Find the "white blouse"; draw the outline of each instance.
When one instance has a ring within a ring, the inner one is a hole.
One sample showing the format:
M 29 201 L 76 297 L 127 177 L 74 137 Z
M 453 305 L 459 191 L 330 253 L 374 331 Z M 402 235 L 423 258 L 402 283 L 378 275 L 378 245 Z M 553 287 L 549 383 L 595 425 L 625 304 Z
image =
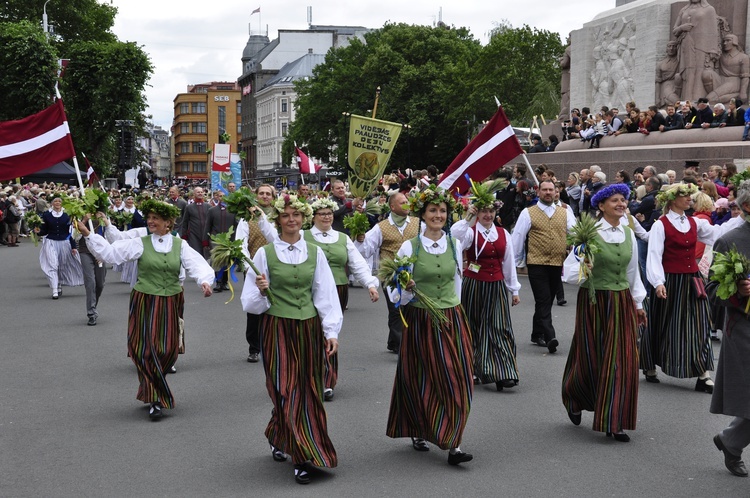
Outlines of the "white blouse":
M 317 227 L 313 226 L 310 231 L 314 239 L 321 244 L 330 244 L 337 243 L 340 237 L 345 237 L 348 257 L 347 265 L 350 271 L 361 285 L 367 288 L 377 288 L 379 285 L 379 280 L 373 275 L 370 267 L 354 245 L 350 237 L 343 233 L 332 229 L 326 232 L 321 231 Z
M 438 241 L 433 241 L 423 236 L 420 238 L 422 245 L 421 249 L 430 254 L 437 255 L 443 254 L 449 249 L 447 236 L 444 233 Z M 410 240 L 406 240 L 397 253 L 397 257 L 412 257 L 412 244 Z M 461 295 L 462 276 L 459 268 L 457 267 L 454 273 L 454 285 L 456 294 L 460 299 Z M 412 292 L 402 289 L 402 294 L 400 300 L 400 305 L 407 305 L 414 297 Z M 394 288 L 388 287 L 387 288 L 391 302 L 396 303 L 399 301 L 398 289 Z M 460 243 L 454 239 L 455 258 L 458 262 L 462 261 Z M 413 265 L 410 265 L 410 271 L 413 271 Z
M 501 265 L 505 283 L 513 296 L 517 296 L 521 287 L 517 277 L 514 252 L 512 241 L 509 233 L 503 228 L 498 228 L 504 232 L 506 244 L 505 254 Z M 451 227 L 451 235 L 460 242 L 462 251 L 473 251 L 478 250 L 481 254 L 481 247 L 475 247 L 474 242 L 474 232 L 473 228 L 476 224 L 476 218 L 473 218 L 471 222 L 464 220 L 460 220 Z M 494 243 L 498 238 L 498 233 L 494 225 L 488 231 L 480 224 L 478 230 L 483 231 L 484 236 L 489 242 Z
M 322 250 L 316 247 L 316 267 L 313 278 L 312 293 L 313 303 L 320 317 L 324 334 L 327 339 L 338 337 L 343 321 L 343 315 L 340 305 L 333 275 Z M 267 311 L 270 307 L 267 297 L 261 294 L 258 288 L 250 270 L 244 284 L 241 299 L 244 311 L 253 314 L 261 314 Z M 273 241 L 277 257 L 283 264 L 299 264 L 308 260 L 307 242 L 301 237 L 296 243 L 291 245 L 278 239 Z M 277 293 L 284 289 L 273 289 L 273 282 L 270 276 L 265 252 L 265 248 L 261 247 L 256 253 L 253 261 L 260 273 L 265 275 L 272 290 Z
M 664 246 L 665 234 L 663 222 L 661 218 L 654 222 L 650 231 L 646 265 L 646 275 L 648 280 L 654 288 L 665 283 L 666 279 L 662 263 L 662 259 L 664 251 Z M 707 245 L 713 245 L 714 241 L 722 233 L 720 225 L 714 226 L 704 219 L 681 215 L 671 210 L 666 214 L 666 218 L 680 233 L 687 233 L 691 227 L 688 218 L 692 219 L 696 222 L 697 232 L 697 240 Z

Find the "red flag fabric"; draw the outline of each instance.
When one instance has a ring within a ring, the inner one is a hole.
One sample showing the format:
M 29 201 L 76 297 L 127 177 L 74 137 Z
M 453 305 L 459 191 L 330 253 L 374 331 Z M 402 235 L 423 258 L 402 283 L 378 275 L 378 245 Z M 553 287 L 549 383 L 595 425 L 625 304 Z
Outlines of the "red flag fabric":
M 252 15 L 256 13 L 260 13 L 261 12 L 261 8 L 259 6 L 258 8 L 252 11 L 250 15 Z
M 519 142 L 502 108 L 498 107 L 497 112 L 484 128 L 458 155 L 443 174 L 439 186 L 445 190 L 455 189 L 462 193 L 466 192 L 470 186 L 464 175 L 468 174 L 473 181 L 481 181 L 523 152 Z
M 306 174 L 317 173 L 323 166 L 317 165 L 311 161 L 307 155 L 303 151 L 297 147 L 295 147 L 297 158 L 298 165 L 301 173 Z
M 0 122 L 0 181 L 24 176 L 39 171 L 75 156 L 75 152 L 63 106 L 62 100 L 58 99 L 53 105 L 38 113 L 20 120 Z
M 99 179 L 94 170 L 87 157 L 82 152 L 82 155 L 86 163 L 87 167 L 87 172 L 86 170 L 88 186 L 94 185 L 95 183 L 99 183 Z

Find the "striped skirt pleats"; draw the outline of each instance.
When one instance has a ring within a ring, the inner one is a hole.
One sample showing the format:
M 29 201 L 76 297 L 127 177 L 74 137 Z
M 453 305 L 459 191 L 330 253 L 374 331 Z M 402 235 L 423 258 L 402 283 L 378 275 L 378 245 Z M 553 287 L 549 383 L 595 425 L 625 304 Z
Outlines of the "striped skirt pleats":
M 69 240 L 52 240 L 45 237 L 43 241 L 39 256 L 40 265 L 42 270 L 47 277 L 51 289 L 55 290 L 60 286 L 79 286 L 83 285 L 83 272 L 79 254 L 73 255 L 71 246 Z
M 638 379 L 639 366 L 638 357 L 638 332 L 636 308 L 629 290 L 621 291 L 596 290 L 596 304 L 590 303 L 589 289 L 581 287 L 578 293 L 575 327 L 562 382 L 562 401 L 568 411 L 573 412 L 584 410 L 594 412 L 593 430 L 603 432 L 616 432 L 635 429 L 637 417 Z
M 264 314 L 261 320 L 263 362 L 266 375 L 266 386 L 273 405 L 272 415 L 265 433 L 270 444 L 290 455 L 296 465 L 310 460 L 315 466 L 332 467 L 337 466 L 337 456 L 327 431 L 327 418 L 323 403 L 323 379 L 325 367 L 325 341 L 319 317 L 303 320 L 288 319 Z
M 184 306 L 184 294 L 180 293 L 173 296 L 158 296 L 142 293 L 136 290 L 131 290 L 128 329 L 128 352 L 137 369 L 140 384 L 136 399 L 146 403 L 159 402 L 163 408 L 173 408 L 174 400 L 166 380 L 166 374 L 175 363 L 178 356 L 179 324 L 180 311 Z
M 404 307 L 404 317 L 409 327 L 404 327 L 390 407 L 386 434 L 391 438 L 406 437 L 422 438 L 444 449 L 459 446 L 470 411 L 473 392 L 472 343 L 471 333 L 461 305 L 443 310 L 449 321 L 437 328 L 425 310 L 411 306 Z
M 324 382 L 325 388 L 333 389 L 336 386 L 338 377 L 338 353 L 325 357 L 325 367 Z M 340 305 L 341 307 L 342 313 L 344 313 L 348 304 L 348 300 L 349 288 L 348 284 L 336 285 Z
M 667 295 L 666 299 L 657 298 L 655 291 L 651 293 L 648 325 L 641 342 L 641 365 L 644 370 L 653 369 L 658 365 L 665 374 L 678 378 L 698 377 L 706 371 L 714 369 L 713 351 L 710 340 L 710 331 L 712 327 L 709 301 L 705 299 L 697 299 L 693 287 L 692 278 L 701 274 L 666 274 L 665 284 Z
M 461 300 L 473 338 L 473 364 L 474 374 L 481 384 L 497 382 L 504 380 L 518 381 L 519 377 L 516 359 L 516 346 L 512 327 L 507 288 L 504 281 L 486 282 L 466 277 L 463 280 Z

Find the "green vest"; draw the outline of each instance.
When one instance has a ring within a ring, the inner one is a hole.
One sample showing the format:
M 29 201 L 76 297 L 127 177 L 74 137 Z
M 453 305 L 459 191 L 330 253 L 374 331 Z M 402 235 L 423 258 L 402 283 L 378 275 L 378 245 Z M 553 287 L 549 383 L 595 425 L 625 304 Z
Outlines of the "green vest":
M 138 260 L 138 276 L 134 289 L 145 294 L 161 296 L 173 296 L 182 292 L 182 287 L 179 280 L 181 261 L 181 239 L 168 234 L 164 237 L 172 237 L 172 250 L 168 253 L 160 253 L 154 250 L 150 234 L 141 238 L 143 245 L 143 253 Z
M 322 249 L 325 255 L 330 268 L 331 268 L 336 285 L 348 285 L 348 278 L 346 272 L 346 267 L 348 262 L 347 239 L 347 235 L 340 232 L 330 231 L 339 234 L 337 242 L 329 244 L 318 242 L 309 230 L 303 231 L 305 241 Z
M 450 246 L 443 254 L 437 255 L 428 253 L 421 249 L 418 237 L 410 240 L 412 247 L 412 253 L 418 255 L 412 273 L 413 279 L 417 284 L 419 290 L 434 300 L 440 309 L 452 308 L 460 304 L 460 297 L 456 295 L 454 279 L 457 270 Z M 410 304 L 419 308 L 425 308 L 418 300 Z
M 278 258 L 273 244 L 264 245 L 270 280 L 273 287 L 274 303 L 265 313 L 274 316 L 299 320 L 305 320 L 316 316 L 317 312 L 312 300 L 312 288 L 317 258 L 317 246 L 307 243 L 308 256 L 306 261 L 299 264 L 289 264 L 281 262 Z
M 624 226 L 625 240 L 621 243 L 608 243 L 604 242 L 601 236 L 597 235 L 597 239 L 600 250 L 595 256 L 592 272 L 593 285 L 596 290 L 621 291 L 629 288 L 629 282 L 627 278 L 627 268 L 632 256 L 632 250 L 631 231 L 629 227 Z M 580 286 L 589 288 L 591 284 L 591 280 L 587 280 Z

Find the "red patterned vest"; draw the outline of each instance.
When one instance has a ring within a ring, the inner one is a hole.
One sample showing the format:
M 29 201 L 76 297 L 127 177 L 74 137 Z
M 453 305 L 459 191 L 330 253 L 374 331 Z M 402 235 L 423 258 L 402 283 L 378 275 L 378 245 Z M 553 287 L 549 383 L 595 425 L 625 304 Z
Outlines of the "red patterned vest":
M 689 232 L 683 233 L 675 228 L 665 215 L 659 218 L 663 223 L 665 235 L 662 265 L 665 273 L 679 274 L 694 273 L 698 271 L 695 255 L 695 248 L 697 240 L 697 225 L 693 217 L 685 216 L 690 225 Z
M 483 234 L 477 228 L 477 224 L 473 229 L 475 242 L 466 252 L 469 265 L 476 262 L 481 266 L 479 272 L 473 272 L 468 265 L 463 274 L 466 277 L 487 282 L 491 282 L 503 280 L 502 263 L 505 253 L 507 243 L 504 230 L 497 227 L 492 227 L 498 232 L 498 238 L 493 242 L 488 242 L 484 245 L 486 240 Z M 477 258 L 475 250 L 475 244 L 478 251 L 484 246 Z

